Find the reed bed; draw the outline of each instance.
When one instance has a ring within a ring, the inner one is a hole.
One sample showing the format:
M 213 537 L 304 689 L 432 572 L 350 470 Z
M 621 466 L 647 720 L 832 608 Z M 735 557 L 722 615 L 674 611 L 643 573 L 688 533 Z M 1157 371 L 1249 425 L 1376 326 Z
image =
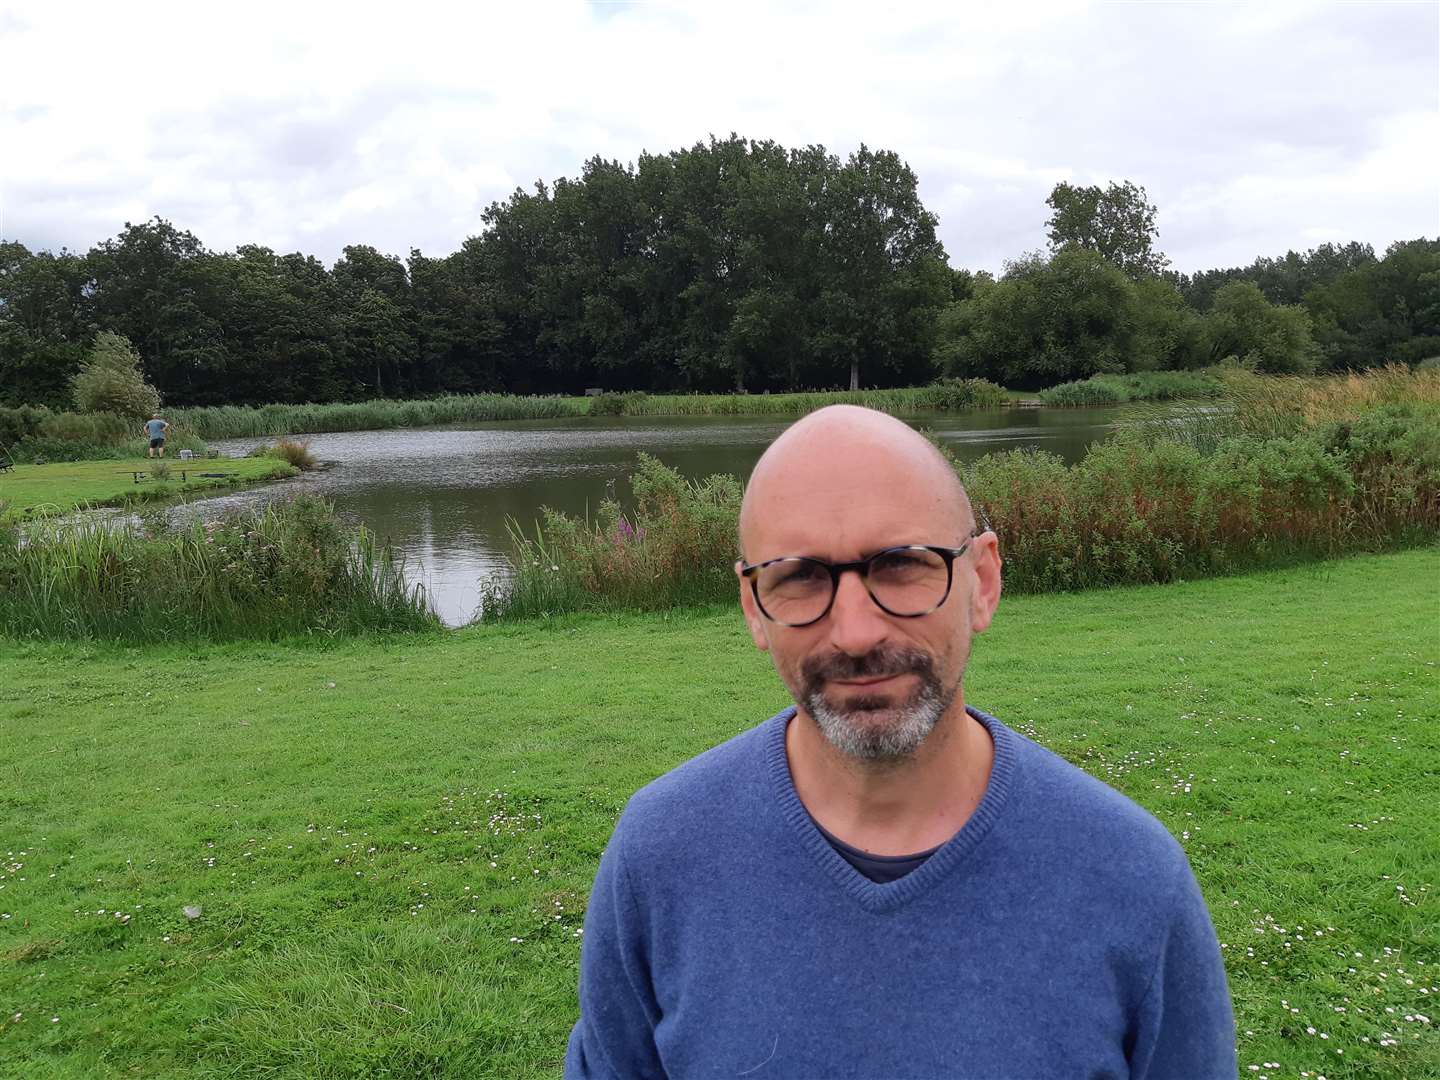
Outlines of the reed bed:
M 801 415 L 828 404 L 851 402 L 898 414 L 934 410 L 1000 407 L 1009 397 L 1004 389 L 980 379 L 944 379 L 923 387 L 853 391 L 823 391 L 789 394 L 653 395 L 638 391 L 607 393 L 591 398 L 567 397 L 530 397 L 498 394 L 456 395 L 420 401 L 378 400 L 354 403 L 206 407 L 174 410 L 172 423 L 210 439 L 434 426 L 455 423 L 596 416 Z
M 1221 371 L 1225 387 L 1224 398 L 1233 408 L 1235 430 L 1261 435 L 1284 435 L 1319 425 L 1353 420 L 1367 411 L 1383 406 L 1413 404 L 1440 407 L 1440 368 L 1410 368 L 1399 363 L 1363 372 L 1321 377 L 1265 376 L 1234 368 Z
M 623 404 L 623 414 L 640 416 L 733 415 L 766 415 L 801 416 L 825 406 L 835 404 L 855 404 L 898 415 L 929 411 L 1000 408 L 1006 404 L 1011 396 L 1001 387 L 982 379 L 941 379 L 927 386 L 849 391 L 819 391 L 799 393 L 731 395 L 641 395 Z
M 1008 592 L 1032 593 L 1187 579 L 1322 558 L 1433 543 L 1440 538 L 1440 408 L 1411 404 L 1381 406 L 1352 421 L 1328 423 L 1289 437 L 1219 435 L 1208 445 L 1143 429 L 1124 431 L 1073 466 L 1044 451 L 995 453 L 958 469 L 972 497 L 985 511 L 1000 540 Z M 615 501 L 604 502 L 597 522 L 579 520 L 551 510 L 529 535 L 513 528 L 512 577 L 492 582 L 484 610 L 487 620 L 581 611 L 651 610 L 733 600 L 737 586 L 732 572 L 741 484 L 734 476 L 691 482 L 643 455 L 635 473 L 636 509 L 627 516 Z
M 732 569 L 742 486 L 734 476 L 718 475 L 692 482 L 643 452 L 631 477 L 635 508 L 627 514 L 613 497 L 602 500 L 596 519 L 579 518 L 546 508 L 542 522 L 529 534 L 513 521 L 509 525 L 514 573 L 488 581 L 481 604 L 482 617 L 488 621 L 528 615 L 590 610 L 646 610 L 703 605 L 733 595 L 736 587 Z
M 420 427 L 469 422 L 561 418 L 588 414 L 589 402 L 587 398 L 535 397 L 495 394 L 473 395 L 451 395 L 434 399 L 405 401 L 384 399 L 352 403 L 308 404 L 270 404 L 262 406 L 217 406 L 175 410 L 175 421 L 185 425 L 209 439 L 274 436 L 279 435 Z
M 1214 373 L 1193 371 L 1154 371 L 1094 376 L 1088 379 L 1066 383 L 1040 391 L 1037 396 L 1045 405 L 1063 407 L 1095 407 L 1143 401 L 1170 401 L 1215 398 L 1223 394 L 1224 384 Z
M 0 525 L 0 634 L 21 638 L 150 641 L 269 639 L 300 635 L 429 630 L 439 625 L 420 586 L 406 583 L 402 561 L 365 529 L 345 530 L 327 502 L 299 495 L 260 511 L 170 528 L 161 515 L 147 515 L 140 523 L 43 521 L 26 527 Z
M 18 462 L 35 464 L 144 457 L 149 445 L 139 421 L 108 413 L 85 413 L 53 412 L 49 409 L 22 406 L 14 408 L 0 407 L 0 442 Z M 168 452 L 188 449 L 203 453 L 207 449 L 204 441 L 186 426 L 173 421 L 165 443 Z

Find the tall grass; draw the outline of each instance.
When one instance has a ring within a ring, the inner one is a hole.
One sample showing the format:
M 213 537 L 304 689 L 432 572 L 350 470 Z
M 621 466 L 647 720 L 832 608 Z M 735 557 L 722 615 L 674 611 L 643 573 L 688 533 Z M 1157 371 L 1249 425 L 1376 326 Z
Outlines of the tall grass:
M 1378 406 L 1413 404 L 1440 406 L 1440 369 L 1414 369 L 1394 364 L 1364 372 L 1322 377 L 1263 376 L 1237 368 L 1221 369 L 1225 400 L 1232 408 L 1234 429 L 1256 435 L 1285 435 L 1326 423 L 1351 420 Z
M 37 463 L 116 459 L 145 456 L 148 444 L 138 421 L 107 413 L 87 413 L 53 412 L 48 409 L 22 406 L 17 408 L 0 408 L 0 443 L 8 447 L 15 460 L 26 463 Z M 205 452 L 205 443 L 184 425 L 173 421 L 167 436 L 167 450 L 173 452 L 183 448 Z
M 0 532 L 0 633 L 23 638 L 158 640 L 273 638 L 302 634 L 431 629 L 438 625 L 421 587 L 405 582 L 402 563 L 367 530 L 346 531 L 327 502 L 299 495 L 258 512 L 169 529 L 156 514 L 140 524 L 40 522 L 22 529 L 12 524 Z
M 627 515 L 615 499 L 603 500 L 596 520 L 578 518 L 547 508 L 542 523 L 529 535 L 511 521 L 513 575 L 488 582 L 481 609 L 486 619 L 587 610 L 648 609 L 690 606 L 731 598 L 736 587 L 732 569 L 741 492 L 740 481 L 729 475 L 717 475 L 691 482 L 643 452 L 631 477 L 635 509 Z
M 647 416 L 728 415 L 764 415 L 801 416 L 830 404 L 855 404 L 898 415 L 928 411 L 1000 408 L 1010 397 L 1003 388 L 982 379 L 940 379 L 928 386 L 850 391 L 820 391 L 800 393 L 729 395 L 647 395 L 624 402 L 624 415 Z
M 959 470 L 972 497 L 986 512 L 1001 541 L 1007 591 L 1036 592 L 1167 581 L 1436 541 L 1440 536 L 1440 407 L 1412 404 L 1382 406 L 1351 420 L 1322 424 L 1288 437 L 1221 435 L 1208 446 L 1142 429 L 1123 432 L 1073 466 L 1044 451 L 1017 451 L 989 455 Z M 508 582 L 492 582 L 488 619 L 584 610 L 658 609 L 733 599 L 740 481 L 716 476 L 696 485 L 643 455 L 635 475 L 638 508 L 630 518 L 611 500 L 592 524 L 550 510 L 533 534 L 512 533 L 514 575 Z
M 172 421 L 209 439 L 418 427 L 467 422 L 561 418 L 579 416 L 801 415 L 833 402 L 860 404 L 894 413 L 948 409 L 993 408 L 1003 405 L 1008 396 L 1003 389 L 981 379 L 942 379 L 928 386 L 884 390 L 834 391 L 791 394 L 653 395 L 637 391 L 603 394 L 594 398 L 530 397 L 497 394 L 455 395 L 420 401 L 377 400 L 357 403 L 209 407 L 175 410 Z
M 269 457 L 284 461 L 302 471 L 311 471 L 318 467 L 319 462 L 312 452 L 308 441 L 285 438 L 279 438 L 272 444 L 256 447 L 246 456 L 253 457 Z
M 1124 374 L 1098 375 L 1085 380 L 1066 383 L 1040 391 L 1037 396 L 1045 405 L 1067 407 L 1093 407 L 1140 401 L 1169 401 L 1219 397 L 1223 391 L 1222 381 L 1213 373 L 1192 371 L 1153 371 Z
M 306 404 L 272 404 L 261 406 L 216 406 L 174 410 L 175 422 L 184 424 L 210 439 L 419 427 L 466 422 L 560 418 L 588 414 L 589 400 L 582 398 L 532 397 L 496 394 L 451 395 L 433 399 L 408 401 L 383 399 L 354 403 Z

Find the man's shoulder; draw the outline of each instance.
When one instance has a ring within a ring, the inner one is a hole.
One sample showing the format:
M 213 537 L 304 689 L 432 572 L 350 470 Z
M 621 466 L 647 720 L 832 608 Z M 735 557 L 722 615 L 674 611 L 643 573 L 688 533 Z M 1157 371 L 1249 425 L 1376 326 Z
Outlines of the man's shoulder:
M 642 787 L 630 799 L 621 818 L 621 828 L 633 841 L 681 845 L 700 834 L 710 835 L 724 828 L 725 823 L 755 813 L 757 801 L 767 798 L 770 745 L 777 724 L 783 725 L 790 709 L 744 731 L 681 764 Z
M 1090 860 L 1087 873 L 1105 878 L 1113 886 L 1128 881 L 1147 889 L 1153 889 L 1159 879 L 1172 875 L 1189 875 L 1188 861 L 1182 848 L 1164 824 L 1139 803 L 1037 742 L 1012 730 L 1024 779 L 1023 815 L 1031 821 L 1030 835 L 1042 838 L 1039 842 L 1071 860 Z

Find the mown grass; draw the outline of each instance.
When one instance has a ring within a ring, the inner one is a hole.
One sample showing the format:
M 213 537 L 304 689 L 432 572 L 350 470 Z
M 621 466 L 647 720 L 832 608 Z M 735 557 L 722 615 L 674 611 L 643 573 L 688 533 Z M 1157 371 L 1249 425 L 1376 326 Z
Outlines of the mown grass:
M 66 511 L 85 506 L 122 506 L 150 501 L 172 499 L 197 491 L 295 476 L 299 471 L 287 462 L 270 457 L 242 459 L 199 459 L 183 462 L 171 456 L 163 460 L 170 473 L 164 481 L 154 479 L 153 472 L 160 459 L 137 458 L 63 462 L 41 465 L 17 464 L 12 471 L 0 474 L 0 513 L 17 516 Z M 139 485 L 132 479 L 135 471 L 147 474 Z M 181 480 L 182 470 L 188 479 Z
M 0 1075 L 21 1077 L 556 1077 L 574 1012 L 580 919 L 597 860 L 625 798 L 651 778 L 779 709 L 786 696 L 733 610 L 670 615 L 580 617 L 478 628 L 448 635 L 289 645 L 91 647 L 0 643 Z M 1237 1012 L 1242 1075 L 1413 1078 L 1440 1075 L 1435 1003 L 1440 992 L 1440 841 L 1433 822 L 1440 740 L 1436 725 L 1439 550 L 1423 550 L 1180 585 L 1006 600 L 973 657 L 966 696 L 1152 809 L 1186 848 L 1216 920 Z

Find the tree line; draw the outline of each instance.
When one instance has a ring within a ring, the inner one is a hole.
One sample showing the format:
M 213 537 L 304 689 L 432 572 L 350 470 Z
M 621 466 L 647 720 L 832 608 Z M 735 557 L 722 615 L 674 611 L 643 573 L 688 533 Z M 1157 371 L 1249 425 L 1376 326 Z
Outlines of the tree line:
M 843 160 L 818 146 L 794 149 L 733 136 L 624 164 L 595 157 L 577 176 L 519 191 L 485 210 L 481 230 L 450 255 L 400 258 L 354 244 L 330 268 L 314 257 L 250 245 L 219 253 L 162 218 L 131 225 L 86 253 L 31 251 L 18 242 L 0 242 L 0 403 L 71 406 L 73 381 L 101 332 L 122 336 L 138 351 L 146 379 L 175 405 L 352 400 L 471 392 L 574 393 L 587 386 L 656 391 L 749 391 L 916 384 L 940 374 L 978 376 L 1027 389 L 1103 372 L 1198 367 L 1231 356 L 1265 371 L 1330 370 L 1421 359 L 1440 353 L 1440 241 L 1418 240 L 1393 245 L 1381 258 L 1366 244 L 1328 245 L 1235 269 L 1176 275 L 1156 248 L 1156 209 L 1137 185 L 1057 186 L 1050 196 L 1049 249 L 1016 258 L 999 277 L 951 268 L 910 169 L 895 153 L 863 147 Z

